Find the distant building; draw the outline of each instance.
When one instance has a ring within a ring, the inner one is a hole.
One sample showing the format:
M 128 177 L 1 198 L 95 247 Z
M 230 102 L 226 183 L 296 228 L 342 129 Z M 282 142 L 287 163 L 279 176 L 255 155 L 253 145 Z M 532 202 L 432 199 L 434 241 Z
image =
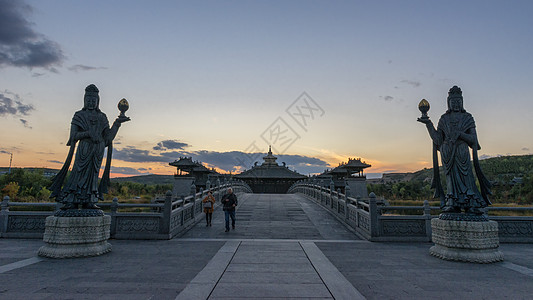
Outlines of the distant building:
M 193 161 L 191 157 L 180 157 L 179 160 L 169 163 L 169 165 L 176 167 L 177 171 L 174 176 L 175 182 L 174 180 L 173 196 L 180 198 L 191 194 L 191 188 L 194 184 L 196 190 L 205 189 L 209 175 L 219 174 L 214 170 L 206 168 L 203 164 L 197 161 Z
M 263 157 L 264 162 L 259 167 L 256 163 L 252 168 L 234 176 L 236 178 L 245 181 L 252 189 L 254 193 L 286 193 L 292 184 L 299 180 L 308 178 L 306 176 L 291 170 L 284 164 L 281 166 L 276 162 L 277 158 L 272 153 L 270 146 L 267 156 Z
M 11 172 L 12 172 L 17 169 L 22 169 L 29 172 L 41 171 L 43 172 L 43 176 L 49 178 L 55 176 L 58 172 L 59 174 L 59 169 L 44 168 L 36 168 L 32 167 L 28 168 L 17 168 L 13 167 L 12 169 L 11 167 Z M 5 167 L 0 167 L 0 175 L 1 175 L 9 173 L 9 168 Z
M 336 190 L 340 189 L 344 193 L 347 184 L 350 188 L 350 195 L 356 197 L 366 198 L 368 194 L 366 186 L 366 177 L 363 170 L 372 166 L 364 162 L 359 158 L 349 158 L 348 162 L 339 164 L 340 165 L 330 170 L 327 170 L 323 173 L 315 177 L 321 184 L 329 187 L 330 182 L 333 181 Z

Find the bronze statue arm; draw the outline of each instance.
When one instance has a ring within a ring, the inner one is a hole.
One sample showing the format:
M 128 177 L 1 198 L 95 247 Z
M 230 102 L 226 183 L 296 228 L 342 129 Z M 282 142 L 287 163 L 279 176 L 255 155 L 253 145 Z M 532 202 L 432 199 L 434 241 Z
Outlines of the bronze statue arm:
M 438 146 L 440 146 L 443 142 L 443 136 L 442 132 L 435 128 L 431 120 L 428 119 L 424 120 L 420 119 L 417 121 L 424 123 L 433 142 L 434 143 Z
M 112 126 L 108 129 L 107 129 L 105 134 L 106 138 L 106 145 L 109 145 L 115 138 L 117 134 L 120 127 L 121 123 L 116 120 L 115 120 Z
M 476 133 L 475 128 L 471 128 L 464 132 L 460 132 L 459 136 L 458 138 L 463 140 L 464 141 L 472 148 L 477 144 L 477 137 Z
M 70 139 L 69 143 L 66 144 L 69 145 L 83 139 L 86 139 L 91 138 L 90 132 L 88 131 L 81 131 L 77 125 L 72 124 L 71 126 L 71 130 Z

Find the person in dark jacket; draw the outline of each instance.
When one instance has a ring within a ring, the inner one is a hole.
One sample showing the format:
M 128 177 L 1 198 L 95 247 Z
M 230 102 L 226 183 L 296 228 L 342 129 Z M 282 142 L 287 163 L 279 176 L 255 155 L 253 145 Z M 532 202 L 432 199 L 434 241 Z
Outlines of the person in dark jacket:
M 225 232 L 229 232 L 230 228 L 229 227 L 229 219 L 231 216 L 232 222 L 232 228 L 235 229 L 235 209 L 238 203 L 236 195 L 233 193 L 232 188 L 228 188 L 227 193 L 222 197 L 221 202 L 223 205 L 223 210 L 225 213 Z

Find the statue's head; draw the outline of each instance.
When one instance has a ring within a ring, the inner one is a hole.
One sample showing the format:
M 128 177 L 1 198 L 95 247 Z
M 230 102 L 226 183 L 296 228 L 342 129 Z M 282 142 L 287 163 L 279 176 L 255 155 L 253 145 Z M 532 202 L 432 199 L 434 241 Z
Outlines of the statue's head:
M 99 99 L 100 101 L 99 95 L 99 91 L 97 87 L 93 84 L 88 85 L 85 90 L 84 103 L 84 110 L 99 110 Z
M 447 100 L 448 106 L 448 112 L 465 112 L 463 105 L 463 100 L 462 93 L 461 89 L 457 86 L 453 86 L 449 91 Z

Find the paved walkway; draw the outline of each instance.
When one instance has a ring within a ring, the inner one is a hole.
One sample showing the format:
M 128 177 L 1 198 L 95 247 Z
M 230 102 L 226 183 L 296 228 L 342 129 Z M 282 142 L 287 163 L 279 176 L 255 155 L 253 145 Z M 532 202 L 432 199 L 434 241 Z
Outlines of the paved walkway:
M 111 240 L 113 251 L 103 256 L 79 259 L 45 259 L 35 256 L 43 242 L 39 240 L 0 239 L 0 299 L 252 299 L 451 299 L 531 299 L 533 294 L 533 246 L 529 244 L 502 244 L 501 249 L 505 256 L 505 262 L 487 265 L 467 264 L 440 260 L 429 255 L 430 243 L 372 243 L 359 239 L 317 205 L 295 195 L 247 195 L 240 198 L 236 230 L 224 233 L 222 211 L 215 211 L 212 227 L 206 227 L 202 221 L 182 237 L 167 241 Z

